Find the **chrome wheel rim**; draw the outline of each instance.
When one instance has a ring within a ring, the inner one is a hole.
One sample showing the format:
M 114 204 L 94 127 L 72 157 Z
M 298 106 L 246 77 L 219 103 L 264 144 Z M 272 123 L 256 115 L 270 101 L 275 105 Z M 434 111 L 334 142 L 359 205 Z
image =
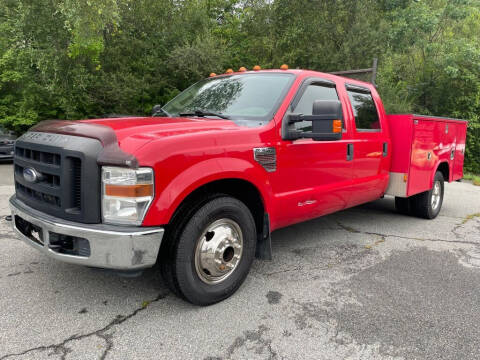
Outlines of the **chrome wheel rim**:
M 439 181 L 435 181 L 432 192 L 431 201 L 431 205 L 433 210 L 436 210 L 438 207 L 440 203 L 441 195 L 441 185 Z
M 195 267 L 198 277 L 205 283 L 210 284 L 214 284 L 222 282 L 234 272 L 240 262 L 243 250 L 243 236 L 239 225 L 234 220 L 223 218 L 214 222 L 207 227 L 201 235 L 197 242 L 195 253 Z

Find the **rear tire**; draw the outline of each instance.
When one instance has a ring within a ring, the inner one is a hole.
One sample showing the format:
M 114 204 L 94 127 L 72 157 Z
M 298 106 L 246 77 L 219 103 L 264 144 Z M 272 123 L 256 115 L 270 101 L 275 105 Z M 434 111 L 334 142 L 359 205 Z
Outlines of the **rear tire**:
M 434 219 L 439 213 L 441 209 L 443 203 L 444 189 L 444 180 L 443 176 L 441 172 L 437 171 L 435 175 L 433 185 L 431 190 L 421 193 L 412 197 L 412 209 L 415 216 L 428 219 Z
M 234 198 L 227 196 L 221 196 L 207 202 L 185 220 L 183 228 L 176 232 L 178 236 L 168 238 L 169 244 L 164 248 L 169 254 L 164 254 L 161 266 L 163 276 L 169 288 L 175 293 L 189 302 L 199 305 L 210 305 L 228 298 L 241 286 L 247 276 L 254 258 L 256 245 L 256 231 L 255 222 L 251 213 L 244 203 Z

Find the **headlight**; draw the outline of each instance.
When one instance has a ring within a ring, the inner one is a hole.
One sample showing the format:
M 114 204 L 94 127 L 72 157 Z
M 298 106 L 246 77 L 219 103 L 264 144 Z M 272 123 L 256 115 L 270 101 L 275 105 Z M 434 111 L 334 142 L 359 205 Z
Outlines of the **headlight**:
M 141 225 L 144 217 L 154 197 L 154 177 L 152 168 L 146 168 L 132 169 L 116 167 L 102 167 L 102 218 L 104 223 L 118 224 Z

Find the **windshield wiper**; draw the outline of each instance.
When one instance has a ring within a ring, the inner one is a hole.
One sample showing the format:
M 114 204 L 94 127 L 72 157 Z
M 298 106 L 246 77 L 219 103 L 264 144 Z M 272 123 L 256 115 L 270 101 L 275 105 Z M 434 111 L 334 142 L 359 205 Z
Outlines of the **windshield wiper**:
M 153 114 L 152 115 L 153 117 L 160 116 L 163 114 L 167 116 L 168 117 L 172 117 L 171 114 L 170 114 L 158 105 L 156 105 L 153 110 Z
M 197 117 L 213 116 L 218 117 L 224 119 L 230 119 L 230 117 L 226 115 L 219 113 L 209 111 L 199 110 L 193 110 L 195 111 L 179 113 L 179 116 L 199 116 Z

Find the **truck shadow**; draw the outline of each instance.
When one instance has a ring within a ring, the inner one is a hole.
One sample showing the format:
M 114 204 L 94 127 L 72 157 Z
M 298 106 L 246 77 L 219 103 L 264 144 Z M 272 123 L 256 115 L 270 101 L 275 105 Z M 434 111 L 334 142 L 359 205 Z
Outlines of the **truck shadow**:
M 272 233 L 272 245 L 274 253 L 285 245 L 289 246 L 301 246 L 302 238 L 314 234 L 320 242 L 326 230 L 340 230 L 339 222 L 349 219 L 354 215 L 363 214 L 369 217 L 372 221 L 379 218 L 386 219 L 396 216 L 405 216 L 396 212 L 393 197 L 386 197 L 381 199 L 355 207 L 310 220 L 277 230 Z M 289 245 L 288 244 L 294 235 L 296 241 Z
M 275 231 L 272 235 L 272 243 L 274 254 L 274 260 L 269 262 L 257 260 L 256 263 L 262 263 L 263 269 L 273 269 L 277 267 L 276 259 L 288 257 L 294 252 L 300 253 L 302 248 L 310 246 L 309 234 L 315 236 L 315 246 L 319 248 L 331 248 L 331 246 L 341 245 L 342 242 L 333 241 L 329 230 L 339 230 L 338 221 L 347 217 L 349 213 L 362 212 L 367 212 L 373 215 L 395 213 L 393 198 L 384 198 L 374 202 L 294 225 Z M 52 261 L 57 268 L 61 266 L 66 268 L 60 273 L 68 272 L 76 277 L 75 288 L 80 289 L 84 288 L 101 289 L 101 293 L 108 298 L 137 296 L 141 294 L 147 297 L 159 293 L 168 293 L 168 288 L 162 278 L 159 265 L 145 270 L 136 276 L 107 270 L 87 268 L 73 265 L 62 264 Z M 56 274 L 49 271 L 49 275 L 57 278 L 54 282 L 63 281 Z M 74 290 L 70 284 L 69 295 Z M 295 237 L 293 242 L 291 236 Z

